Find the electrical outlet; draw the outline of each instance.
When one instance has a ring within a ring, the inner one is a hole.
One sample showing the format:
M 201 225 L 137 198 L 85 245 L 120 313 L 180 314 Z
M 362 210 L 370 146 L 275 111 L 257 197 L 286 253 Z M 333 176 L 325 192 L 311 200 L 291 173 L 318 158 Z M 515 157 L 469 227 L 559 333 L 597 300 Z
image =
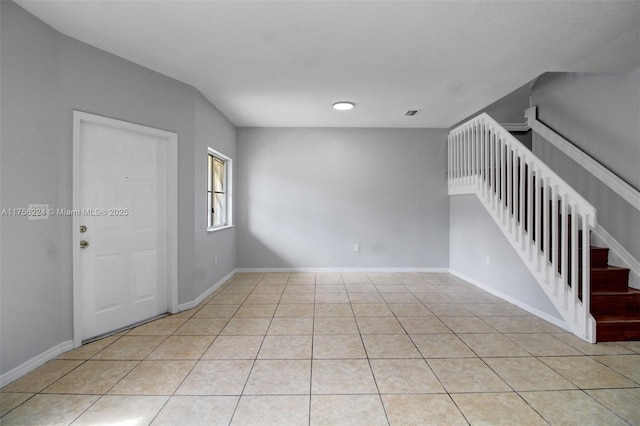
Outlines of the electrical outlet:
M 356 252 L 360 252 L 360 244 L 355 244 L 354 247 L 354 251 Z
M 485 259 L 485 264 L 488 266 L 490 266 L 491 262 L 491 260 L 489 256 L 486 256 Z
M 214 258 L 214 264 L 217 265 L 218 263 L 218 255 L 215 255 Z

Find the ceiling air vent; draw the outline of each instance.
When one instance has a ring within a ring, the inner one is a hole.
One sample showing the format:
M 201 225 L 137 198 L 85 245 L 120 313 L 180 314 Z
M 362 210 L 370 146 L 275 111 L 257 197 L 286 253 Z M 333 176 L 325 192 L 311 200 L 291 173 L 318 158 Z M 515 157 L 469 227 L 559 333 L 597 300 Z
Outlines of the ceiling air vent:
M 410 117 L 414 116 L 420 111 L 416 110 L 411 110 L 407 111 L 404 115 Z

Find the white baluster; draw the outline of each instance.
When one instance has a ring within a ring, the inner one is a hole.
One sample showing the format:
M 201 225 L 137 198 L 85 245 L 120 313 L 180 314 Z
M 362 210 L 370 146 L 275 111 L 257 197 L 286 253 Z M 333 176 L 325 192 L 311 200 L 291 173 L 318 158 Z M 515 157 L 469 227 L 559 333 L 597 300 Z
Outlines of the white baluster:
M 550 249 L 552 254 L 551 269 L 553 279 L 554 293 L 558 297 L 558 262 L 559 258 L 558 253 L 558 213 L 557 186 L 553 185 L 551 193 L 552 194 L 551 201 L 551 216 L 550 220 L 551 228 L 551 232 Z
M 486 199 L 487 189 L 486 163 L 487 164 L 486 160 L 487 154 L 486 140 L 485 123 L 480 123 L 481 129 L 481 175 L 482 191 L 481 193 L 482 197 Z
M 457 185 L 455 186 L 459 186 L 460 172 L 460 132 L 459 132 L 455 135 L 454 142 L 454 153 L 455 171 L 454 175 Z
M 504 181 L 505 177 L 504 156 L 505 158 L 504 151 L 503 139 L 500 135 L 498 138 L 499 158 L 498 156 L 499 172 L 499 183 L 498 187 L 499 191 L 498 194 L 499 208 L 498 212 L 500 218 L 503 218 L 502 222 L 504 225 Z
M 508 226 L 508 232 L 511 233 L 513 232 L 514 222 L 514 217 L 512 211 L 512 207 L 514 198 L 513 189 L 513 170 L 514 154 L 510 147 L 507 147 L 506 165 L 507 169 L 506 174 L 507 174 L 506 201 L 507 208 Z M 517 221 L 515 225 L 517 227 Z
M 578 297 L 579 295 L 579 272 L 578 268 L 579 264 L 580 248 L 580 242 L 578 232 L 579 210 L 578 206 L 576 204 L 572 204 L 571 209 L 571 232 L 570 241 L 571 251 L 570 255 L 571 259 L 570 265 L 571 275 L 571 292 L 572 297 L 569 303 L 575 306 L 579 301 Z
M 495 135 L 490 132 L 489 135 L 489 140 L 491 147 L 491 210 L 495 211 L 496 207 L 496 142 Z
M 534 230 L 535 202 L 535 175 L 533 163 L 527 163 L 527 169 L 528 177 L 527 182 L 528 186 L 527 197 L 527 236 L 526 240 L 527 246 L 527 252 L 529 260 L 533 261 L 533 249 L 535 242 Z
M 524 224 L 525 220 L 524 213 L 524 201 L 526 197 L 526 187 L 525 181 L 526 171 L 525 167 L 524 158 L 520 158 L 520 168 L 519 170 L 520 178 L 518 181 L 518 221 L 520 224 L 520 241 L 523 243 L 522 248 L 524 251 L 524 243 L 525 239 L 524 230 Z
M 561 198 L 561 216 L 560 223 L 561 227 L 560 246 L 560 252 L 561 256 L 560 265 L 560 276 L 565 295 L 565 308 L 567 305 L 567 299 L 566 290 L 568 286 L 568 227 L 567 195 L 563 194 Z

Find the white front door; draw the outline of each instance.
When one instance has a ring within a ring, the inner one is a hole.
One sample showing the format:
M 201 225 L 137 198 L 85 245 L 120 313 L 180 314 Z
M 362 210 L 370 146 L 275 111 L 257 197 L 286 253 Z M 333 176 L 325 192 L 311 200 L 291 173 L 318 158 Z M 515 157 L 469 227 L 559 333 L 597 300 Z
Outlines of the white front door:
M 164 137 L 139 131 L 127 123 L 122 126 L 115 119 L 98 122 L 87 120 L 78 122 L 74 189 L 77 198 L 74 202 L 74 243 L 78 246 L 75 250 L 74 295 L 79 296 L 80 324 L 81 341 L 119 329 L 169 311 L 168 298 L 169 263 L 168 230 L 168 164 L 169 141 Z

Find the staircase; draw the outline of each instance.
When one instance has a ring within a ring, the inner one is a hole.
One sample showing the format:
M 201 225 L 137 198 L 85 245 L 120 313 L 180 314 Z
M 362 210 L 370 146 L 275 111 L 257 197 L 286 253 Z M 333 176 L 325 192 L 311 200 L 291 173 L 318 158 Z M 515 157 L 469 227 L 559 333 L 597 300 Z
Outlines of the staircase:
M 481 114 L 450 132 L 448 152 L 448 172 L 449 194 L 475 194 L 484 206 L 562 317 L 569 329 L 577 336 L 592 343 L 598 341 L 640 340 L 640 291 L 628 287 L 629 270 L 608 265 L 608 249 L 591 246 L 591 230 L 596 224 L 596 209 L 499 124 L 486 114 Z
M 591 313 L 596 322 L 596 334 L 598 342 L 611 341 L 617 341 L 640 340 L 640 290 L 628 287 L 629 269 L 612 266 L 608 265 L 608 248 L 590 246 L 591 268 L 591 293 L 590 298 Z

